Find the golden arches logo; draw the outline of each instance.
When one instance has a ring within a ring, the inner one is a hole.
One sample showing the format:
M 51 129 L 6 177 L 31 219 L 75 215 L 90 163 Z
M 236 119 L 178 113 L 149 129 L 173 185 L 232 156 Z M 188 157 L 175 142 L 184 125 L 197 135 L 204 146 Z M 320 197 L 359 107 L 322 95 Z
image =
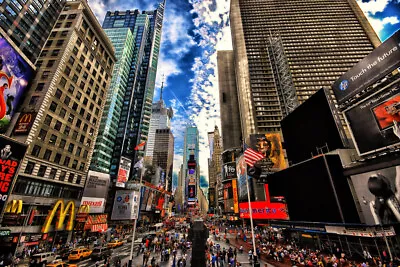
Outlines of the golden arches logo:
M 5 211 L 7 213 L 11 213 L 20 214 L 22 212 L 22 208 L 23 204 L 22 200 L 13 200 L 7 204 Z
M 68 210 L 70 210 L 69 217 L 65 230 L 70 231 L 72 231 L 73 227 L 73 223 L 75 216 L 75 205 L 74 201 L 68 201 L 66 206 L 64 206 L 64 201 L 62 200 L 58 200 L 54 205 L 53 209 L 50 211 L 46 218 L 45 223 L 42 228 L 42 233 L 48 233 L 49 229 L 59 207 L 61 209 L 57 215 L 57 219 L 55 228 L 57 231 L 62 229 L 62 227 L 64 224 L 65 217 L 67 216 Z
M 90 213 L 90 206 L 88 205 L 81 205 L 79 208 L 78 213 Z
M 21 123 L 29 123 L 31 122 L 33 117 L 31 113 L 26 113 L 23 115 L 22 116 L 19 121 Z

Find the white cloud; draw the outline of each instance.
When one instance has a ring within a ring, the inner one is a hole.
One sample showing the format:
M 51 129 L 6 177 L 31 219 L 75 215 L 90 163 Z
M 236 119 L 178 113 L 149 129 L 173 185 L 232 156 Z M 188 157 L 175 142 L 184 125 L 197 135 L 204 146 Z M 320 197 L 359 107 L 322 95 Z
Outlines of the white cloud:
M 93 12 L 101 24 L 105 17 L 107 10 L 106 6 L 102 0 L 89 0 L 88 2 Z
M 396 24 L 400 22 L 399 18 L 394 16 L 388 17 L 382 18 L 384 19 L 379 19 L 368 16 L 368 19 L 371 25 L 378 34 L 381 30 L 383 30 L 386 24 L 390 24 L 392 25 Z
M 368 2 L 362 2 L 362 0 L 357 0 L 357 2 L 360 7 L 363 11 L 364 13 L 368 13 L 367 12 L 373 15 L 374 15 L 378 12 L 383 12 L 386 7 L 389 4 L 390 0 L 372 0 Z

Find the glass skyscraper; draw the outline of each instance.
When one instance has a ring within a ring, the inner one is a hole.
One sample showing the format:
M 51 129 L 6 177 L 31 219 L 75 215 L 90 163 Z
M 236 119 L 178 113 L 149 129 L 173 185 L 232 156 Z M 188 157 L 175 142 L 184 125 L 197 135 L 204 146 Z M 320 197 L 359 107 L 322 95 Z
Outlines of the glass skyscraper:
M 284 0 L 280 1 L 268 0 L 232 0 L 230 14 L 236 77 L 242 130 L 244 139 L 253 133 L 280 132 L 280 120 L 322 87 L 329 88 L 334 81 L 380 44 L 380 40 L 369 23 L 355 0 Z
M 185 197 L 187 200 L 188 192 L 187 165 L 187 163 L 190 157 L 190 155 L 194 155 L 197 162 L 199 162 L 199 132 L 197 127 L 195 126 L 187 126 L 185 130 L 184 141 L 183 162 L 182 174 L 185 179 Z
M 134 50 L 123 101 L 122 109 L 118 123 L 118 129 L 111 161 L 110 172 L 111 177 L 116 177 L 121 155 L 135 161 L 138 156 L 143 156 L 144 152 L 140 151 L 135 151 L 134 148 L 140 143 L 147 140 L 152 109 L 152 103 L 154 91 L 160 44 L 165 1 L 160 3 L 157 9 L 153 11 L 145 11 L 139 12 L 138 10 L 126 11 L 108 11 L 104 20 L 103 29 L 131 28 L 134 38 Z

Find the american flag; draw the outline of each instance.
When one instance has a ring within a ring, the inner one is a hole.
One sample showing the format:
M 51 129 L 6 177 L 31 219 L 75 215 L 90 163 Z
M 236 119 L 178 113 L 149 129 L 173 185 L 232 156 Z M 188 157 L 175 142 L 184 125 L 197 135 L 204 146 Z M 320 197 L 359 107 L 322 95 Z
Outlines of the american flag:
M 254 166 L 254 163 L 266 157 L 262 154 L 250 148 L 247 148 L 244 152 L 245 161 L 247 164 L 248 165 L 252 167 Z

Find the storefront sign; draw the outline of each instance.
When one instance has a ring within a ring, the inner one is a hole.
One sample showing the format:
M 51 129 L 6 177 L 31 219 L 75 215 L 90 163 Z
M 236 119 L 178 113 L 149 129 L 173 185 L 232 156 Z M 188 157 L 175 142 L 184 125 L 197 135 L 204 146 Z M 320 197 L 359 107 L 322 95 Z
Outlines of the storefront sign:
M 65 225 L 65 230 L 70 231 L 73 229 L 73 224 L 75 217 L 75 205 L 74 201 L 69 201 L 65 207 L 64 205 L 64 201 L 62 200 L 58 200 L 55 204 L 53 208 L 49 213 L 46 218 L 45 222 L 42 228 L 42 233 L 48 233 L 50 227 L 55 215 L 58 210 L 59 207 L 60 209 L 57 218 L 55 228 L 57 231 L 62 230 L 66 216 L 69 215 L 69 218 L 66 227 Z M 69 210 L 69 214 L 68 213 Z
M 11 234 L 11 230 L 7 229 L 0 229 L 0 237 L 6 236 L 10 236 Z

